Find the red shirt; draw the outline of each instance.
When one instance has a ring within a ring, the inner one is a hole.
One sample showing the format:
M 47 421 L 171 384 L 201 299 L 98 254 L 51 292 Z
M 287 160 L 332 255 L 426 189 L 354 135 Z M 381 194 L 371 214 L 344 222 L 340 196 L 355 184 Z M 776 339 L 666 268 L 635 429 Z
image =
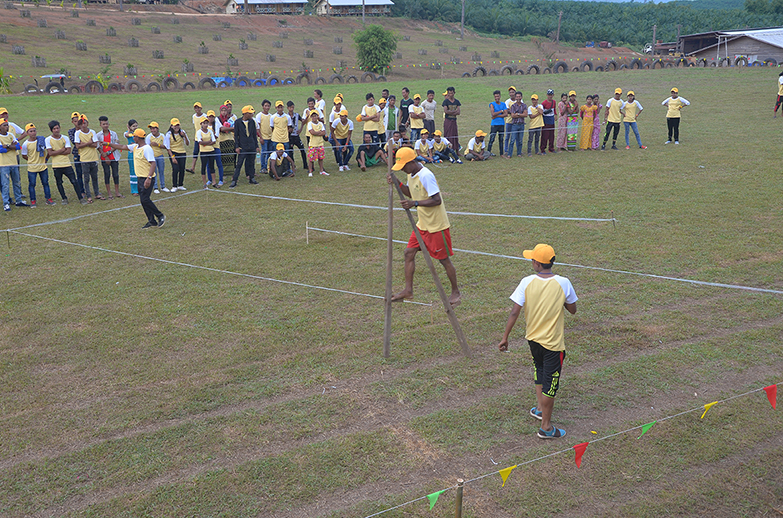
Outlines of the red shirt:
M 544 125 L 555 125 L 555 111 L 557 103 L 553 100 L 548 100 L 548 99 L 541 102 L 541 106 L 543 107 L 544 111 L 543 118 L 544 116 Z

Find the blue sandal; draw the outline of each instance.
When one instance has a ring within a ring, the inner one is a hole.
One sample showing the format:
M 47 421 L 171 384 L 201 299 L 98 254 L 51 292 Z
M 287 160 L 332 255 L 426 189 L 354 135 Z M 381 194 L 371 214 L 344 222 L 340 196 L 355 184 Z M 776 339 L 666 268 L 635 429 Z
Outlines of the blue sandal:
M 541 411 L 536 407 L 532 407 L 529 412 L 531 416 L 539 420 L 542 420 L 542 411 Z
M 552 439 L 564 437 L 566 435 L 566 431 L 562 429 L 559 429 L 553 425 L 552 430 L 548 431 L 544 431 L 544 430 L 540 428 L 536 435 L 540 438 L 545 439 Z

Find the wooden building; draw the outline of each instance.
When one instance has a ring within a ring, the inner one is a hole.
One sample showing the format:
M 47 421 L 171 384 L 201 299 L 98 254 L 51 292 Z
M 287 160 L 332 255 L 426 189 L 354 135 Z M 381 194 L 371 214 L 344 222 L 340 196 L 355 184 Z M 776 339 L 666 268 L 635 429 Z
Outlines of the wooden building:
M 681 36 L 678 42 L 679 46 L 687 56 L 697 58 L 705 58 L 709 60 L 720 60 L 728 57 L 733 63 L 738 57 L 745 57 L 749 62 L 774 60 L 779 63 L 783 62 L 783 28 L 769 28 L 727 31 L 718 31 Z
M 323 16 L 361 16 L 363 7 L 362 0 L 318 0 L 315 5 L 316 13 Z M 395 4 L 390 0 L 364 0 L 364 8 L 366 16 L 387 16 L 391 14 L 391 7 Z
M 308 0 L 248 0 L 248 5 L 250 14 L 272 14 L 276 15 L 297 14 L 303 14 L 305 9 L 308 4 Z M 244 0 L 228 0 L 225 5 L 225 10 L 226 14 L 244 14 Z

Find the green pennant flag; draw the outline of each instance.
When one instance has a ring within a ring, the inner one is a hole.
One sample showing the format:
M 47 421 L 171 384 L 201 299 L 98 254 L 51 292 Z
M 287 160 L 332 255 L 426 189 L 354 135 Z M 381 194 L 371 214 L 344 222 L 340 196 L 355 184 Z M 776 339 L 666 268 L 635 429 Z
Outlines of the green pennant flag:
M 437 502 L 439 497 L 442 493 L 446 491 L 446 489 L 440 491 L 432 493 L 427 495 L 427 499 L 428 499 L 430 503 L 429 508 L 431 510 Z
M 653 422 L 646 424 L 642 426 L 642 433 L 637 439 L 642 437 L 651 427 L 657 423 L 657 421 L 653 421 Z

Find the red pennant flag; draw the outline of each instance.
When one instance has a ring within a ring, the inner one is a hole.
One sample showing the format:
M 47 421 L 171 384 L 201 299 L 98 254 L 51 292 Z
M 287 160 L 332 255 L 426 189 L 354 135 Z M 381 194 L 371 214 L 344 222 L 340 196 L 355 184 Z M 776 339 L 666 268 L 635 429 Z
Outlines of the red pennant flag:
M 776 403 L 777 385 L 771 385 L 767 387 L 764 387 L 764 391 L 766 392 L 768 399 L 773 408 L 773 410 L 776 409 Z
M 589 443 L 585 442 L 573 446 L 575 453 L 575 461 L 578 468 L 581 468 L 581 463 L 582 457 Z

